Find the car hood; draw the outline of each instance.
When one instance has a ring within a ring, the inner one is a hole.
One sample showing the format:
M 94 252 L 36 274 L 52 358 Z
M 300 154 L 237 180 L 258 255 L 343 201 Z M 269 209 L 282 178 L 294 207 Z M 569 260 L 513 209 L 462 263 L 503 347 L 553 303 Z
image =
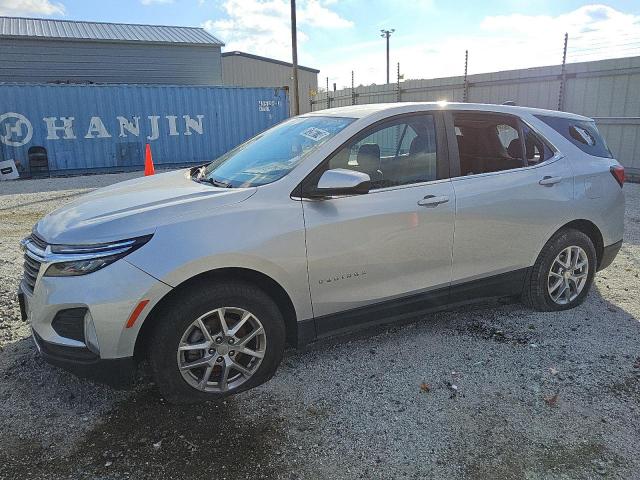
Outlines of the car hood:
M 107 242 L 153 233 L 160 226 L 215 214 L 217 208 L 244 201 L 256 192 L 256 188 L 219 188 L 193 181 L 189 175 L 189 170 L 179 170 L 123 182 L 93 191 L 52 212 L 39 221 L 35 228 L 38 235 L 50 244 L 87 244 Z

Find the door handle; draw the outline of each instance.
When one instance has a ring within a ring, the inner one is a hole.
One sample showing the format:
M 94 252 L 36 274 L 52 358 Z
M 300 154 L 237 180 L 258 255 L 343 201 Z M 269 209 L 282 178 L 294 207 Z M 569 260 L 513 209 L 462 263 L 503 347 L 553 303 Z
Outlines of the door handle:
M 418 206 L 433 207 L 440 205 L 438 204 L 446 203 L 450 200 L 448 196 L 441 196 L 427 195 L 422 199 L 417 202 Z
M 551 186 L 561 182 L 563 179 L 563 177 L 557 176 L 559 177 L 545 176 L 539 182 L 540 185 L 547 186 Z

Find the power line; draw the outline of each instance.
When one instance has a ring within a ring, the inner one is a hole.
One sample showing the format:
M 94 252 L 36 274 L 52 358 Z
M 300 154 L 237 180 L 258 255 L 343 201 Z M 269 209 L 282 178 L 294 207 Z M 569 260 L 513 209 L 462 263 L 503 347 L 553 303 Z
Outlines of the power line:
M 571 42 L 574 45 L 578 45 L 586 47 L 602 45 L 632 43 L 636 42 L 640 40 L 640 35 L 638 36 L 622 38 L 604 38 L 597 41 L 591 41 L 584 39 L 577 39 Z
M 636 52 L 640 52 L 640 46 L 635 47 L 630 47 L 613 49 L 614 51 L 610 48 L 606 48 L 604 47 L 600 49 L 591 51 L 587 51 L 571 52 L 569 56 L 575 57 L 579 57 L 590 56 L 594 55 L 605 54 L 610 56 L 610 58 L 615 58 L 615 55 L 621 53 Z
M 570 37 L 572 41 L 583 39 L 593 39 L 591 38 L 600 39 L 604 39 L 611 38 L 611 35 L 615 35 L 616 38 L 621 38 L 633 36 L 638 36 L 640 33 L 640 31 L 636 32 L 616 33 L 609 34 L 605 34 L 601 32 L 597 32 L 593 33 L 572 36 Z
M 628 46 L 635 46 L 640 45 L 640 39 L 637 41 L 628 43 L 616 44 L 601 44 L 597 46 L 590 46 L 586 48 L 580 47 L 574 48 L 574 50 L 581 51 L 585 51 L 596 50 L 606 48 L 606 49 L 617 48 Z

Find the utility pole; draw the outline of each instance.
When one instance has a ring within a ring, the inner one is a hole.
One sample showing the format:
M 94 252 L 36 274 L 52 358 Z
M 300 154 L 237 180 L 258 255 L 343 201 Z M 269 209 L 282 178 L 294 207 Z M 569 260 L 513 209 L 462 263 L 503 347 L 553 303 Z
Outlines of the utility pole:
M 558 110 L 561 111 L 564 109 L 564 101 L 566 85 L 566 61 L 568 41 L 568 33 L 565 33 L 564 39 L 563 56 L 561 70 L 561 79 L 559 91 L 558 104 Z
M 390 73 L 389 52 L 389 39 L 391 35 L 391 34 L 395 32 L 395 29 L 387 30 L 382 29 L 381 32 L 381 37 L 386 38 L 386 84 L 390 84 Z
M 296 4 L 295 0 L 291 0 L 291 25 L 292 47 L 293 93 L 293 116 L 299 115 L 300 111 L 299 96 L 298 71 L 297 44 L 296 8 Z

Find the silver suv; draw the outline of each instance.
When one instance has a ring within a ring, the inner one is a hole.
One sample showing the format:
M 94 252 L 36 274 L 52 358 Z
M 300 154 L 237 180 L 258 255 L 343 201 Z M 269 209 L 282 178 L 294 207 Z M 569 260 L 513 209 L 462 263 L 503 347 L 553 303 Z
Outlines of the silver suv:
M 286 344 L 300 345 L 341 332 L 416 315 L 484 297 L 517 296 L 537 311 L 572 309 L 585 299 L 596 271 L 611 264 L 623 239 L 624 171 L 611 154 L 591 119 L 566 113 L 509 106 L 441 103 L 407 103 L 354 106 L 315 112 L 287 120 L 203 166 L 127 181 L 88 194 L 40 220 L 24 243 L 25 271 L 19 294 L 24 317 L 30 320 L 37 348 L 48 361 L 110 381 L 120 378 L 137 359 L 148 358 L 161 393 L 172 402 L 191 402 L 221 397 L 257 386 L 274 375 Z

